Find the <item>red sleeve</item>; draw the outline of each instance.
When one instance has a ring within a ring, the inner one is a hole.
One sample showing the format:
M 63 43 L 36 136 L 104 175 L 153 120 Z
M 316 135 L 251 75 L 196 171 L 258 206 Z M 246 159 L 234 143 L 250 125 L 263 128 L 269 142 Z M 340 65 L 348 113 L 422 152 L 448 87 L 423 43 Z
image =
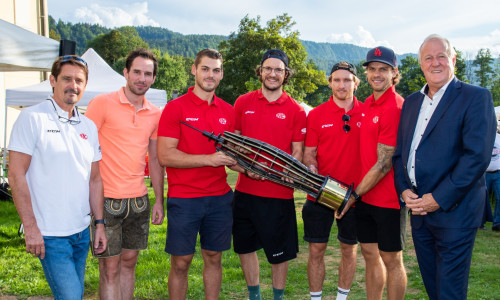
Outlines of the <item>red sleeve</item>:
M 300 108 L 301 109 L 296 112 L 294 119 L 294 124 L 292 142 L 302 142 L 305 140 L 306 132 L 306 116 L 305 112 L 303 108 L 299 106 Z
M 234 106 L 235 116 L 235 130 L 242 131 L 242 117 L 243 105 L 243 101 L 241 100 L 241 96 L 237 98 L 237 99 Z
M 173 138 L 180 139 L 180 122 L 182 117 L 182 113 L 181 106 L 176 103 L 179 102 L 174 100 L 168 103 L 163 110 L 160 119 L 158 127 L 158 136 L 170 137 Z
M 401 109 L 397 107 L 392 107 L 386 110 L 380 118 L 380 129 L 377 143 L 386 145 L 396 147 L 397 139 L 397 134 L 400 117 Z
M 317 126 L 318 117 L 316 113 L 316 110 L 312 110 L 307 117 L 307 126 L 305 142 L 305 146 L 308 147 L 317 147 L 318 145 L 319 132 Z

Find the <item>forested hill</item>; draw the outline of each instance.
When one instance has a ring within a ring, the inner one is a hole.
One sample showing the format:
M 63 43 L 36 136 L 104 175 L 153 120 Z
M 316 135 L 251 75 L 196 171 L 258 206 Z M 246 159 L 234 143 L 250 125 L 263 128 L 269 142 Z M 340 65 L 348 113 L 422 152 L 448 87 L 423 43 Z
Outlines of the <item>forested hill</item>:
M 138 26 L 134 27 L 141 38 L 152 48 L 160 49 L 163 53 L 167 52 L 171 55 L 178 55 L 186 57 L 194 57 L 199 50 L 206 48 L 213 48 L 217 49 L 220 41 L 227 39 L 227 36 L 219 35 L 198 35 L 192 34 L 186 35 L 169 30 L 165 28 L 146 26 Z M 320 43 L 301 40 L 309 56 L 321 70 L 328 72 L 333 63 L 343 60 L 356 64 L 365 59 L 368 48 L 347 44 Z M 77 45 L 76 51 L 80 56 L 87 48 L 87 42 L 91 40 L 100 34 L 107 33 L 113 29 L 94 24 L 94 25 L 79 23 L 73 24 L 69 22 L 64 22 L 60 20 L 56 21 L 49 15 L 50 37 L 57 39 L 67 39 L 76 41 Z M 398 58 L 402 59 L 407 55 L 403 55 Z

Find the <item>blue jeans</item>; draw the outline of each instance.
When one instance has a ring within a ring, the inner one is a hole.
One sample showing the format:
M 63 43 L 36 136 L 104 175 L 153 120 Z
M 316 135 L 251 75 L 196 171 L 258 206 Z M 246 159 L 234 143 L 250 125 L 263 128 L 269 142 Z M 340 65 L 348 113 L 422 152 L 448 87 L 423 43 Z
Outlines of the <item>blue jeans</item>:
M 495 207 L 493 217 L 493 226 L 495 226 L 500 225 L 500 172 L 492 173 L 488 173 L 487 171 L 486 176 L 486 184 L 488 192 L 488 193 L 492 191 L 493 191 L 495 199 Z M 488 197 L 488 201 L 489 203 L 489 199 Z
M 79 300 L 83 299 L 84 289 L 85 265 L 89 249 L 89 229 L 87 228 L 81 232 L 68 236 L 63 237 L 43 236 L 45 245 L 45 258 L 40 260 L 47 280 L 54 296 L 54 300 Z

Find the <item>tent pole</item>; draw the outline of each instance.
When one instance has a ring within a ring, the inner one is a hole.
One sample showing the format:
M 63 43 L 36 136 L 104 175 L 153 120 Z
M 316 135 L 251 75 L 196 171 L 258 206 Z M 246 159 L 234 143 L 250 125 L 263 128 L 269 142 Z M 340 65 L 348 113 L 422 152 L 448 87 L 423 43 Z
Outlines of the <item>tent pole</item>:
M 2 168 L 0 172 L 1 176 L 2 182 L 6 182 L 5 175 L 5 173 L 7 154 L 6 136 L 7 132 L 7 102 L 5 99 L 5 107 L 4 126 L 4 141 L 3 146 L 4 144 L 2 151 L 3 151 Z

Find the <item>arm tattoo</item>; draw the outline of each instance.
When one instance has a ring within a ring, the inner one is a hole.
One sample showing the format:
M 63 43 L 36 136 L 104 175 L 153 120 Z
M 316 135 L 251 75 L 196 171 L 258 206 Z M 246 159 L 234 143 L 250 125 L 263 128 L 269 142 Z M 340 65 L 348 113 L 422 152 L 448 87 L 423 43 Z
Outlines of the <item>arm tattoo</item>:
M 384 174 L 387 174 L 390 170 L 392 166 L 392 157 L 395 151 L 396 147 L 390 146 L 384 144 L 378 143 L 377 146 L 377 155 L 378 157 L 376 165 L 379 170 Z

